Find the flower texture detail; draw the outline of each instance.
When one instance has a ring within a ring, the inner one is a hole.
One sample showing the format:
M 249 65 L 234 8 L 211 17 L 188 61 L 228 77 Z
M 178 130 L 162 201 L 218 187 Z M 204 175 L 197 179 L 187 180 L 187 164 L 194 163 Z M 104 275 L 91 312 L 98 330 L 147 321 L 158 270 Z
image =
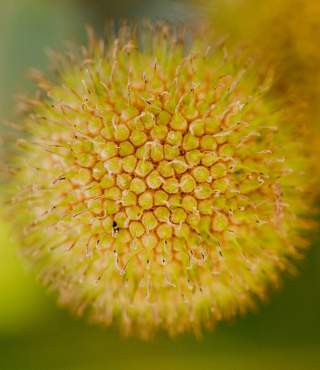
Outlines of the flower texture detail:
M 306 225 L 302 215 L 308 208 L 308 159 L 303 150 L 301 129 L 284 119 L 270 98 L 266 96 L 268 76 L 253 73 L 254 65 L 240 63 L 235 55 L 227 53 L 220 44 L 210 48 L 196 42 L 184 44 L 178 35 L 164 26 L 154 31 L 145 31 L 137 36 L 125 29 L 108 42 L 99 41 L 91 35 L 89 47 L 70 57 L 61 58 L 57 80 L 53 84 L 39 73 L 35 77 L 45 94 L 31 102 L 32 106 L 24 121 L 25 132 L 18 141 L 18 149 L 13 160 L 15 168 L 10 181 L 12 211 L 24 254 L 40 271 L 43 281 L 58 293 L 59 301 L 80 315 L 85 314 L 93 321 L 106 325 L 117 322 L 125 334 L 135 333 L 147 338 L 160 328 L 173 335 L 190 330 L 199 333 L 201 326 L 210 327 L 219 320 L 228 318 L 253 306 L 256 297 L 264 298 L 267 287 L 277 284 L 279 271 L 289 269 L 291 259 L 298 256 L 305 243 L 297 230 Z

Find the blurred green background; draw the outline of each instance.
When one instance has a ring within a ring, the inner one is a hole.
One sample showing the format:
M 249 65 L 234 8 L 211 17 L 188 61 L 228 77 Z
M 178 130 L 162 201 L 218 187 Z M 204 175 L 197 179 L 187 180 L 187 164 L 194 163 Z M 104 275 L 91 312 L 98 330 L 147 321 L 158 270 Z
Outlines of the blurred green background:
M 24 268 L 9 237 L 6 221 L 0 221 L 0 370 L 82 370 L 123 369 L 186 370 L 190 369 L 245 370 L 320 370 L 320 236 L 314 234 L 312 246 L 305 259 L 299 265 L 300 275 L 296 278 L 287 278 L 279 292 L 274 293 L 268 303 L 261 304 L 258 311 L 237 319 L 230 323 L 219 324 L 213 333 L 205 333 L 202 340 L 197 340 L 191 335 L 184 335 L 173 340 L 160 336 L 147 343 L 119 337 L 116 329 L 103 329 L 90 326 L 71 317 L 66 311 L 56 308 L 54 297 L 41 288 L 32 273 Z M 27 68 L 34 67 L 45 69 L 47 62 L 45 50 L 49 48 L 61 48 L 66 40 L 85 40 L 84 24 L 89 23 L 101 30 L 104 18 L 165 18 L 173 22 L 196 21 L 200 15 L 184 1 L 176 2 L 168 0 L 104 0 L 91 1 L 87 0 L 0 0 L 0 118 L 14 118 L 14 97 L 17 92 L 29 90 L 31 86 L 26 77 Z

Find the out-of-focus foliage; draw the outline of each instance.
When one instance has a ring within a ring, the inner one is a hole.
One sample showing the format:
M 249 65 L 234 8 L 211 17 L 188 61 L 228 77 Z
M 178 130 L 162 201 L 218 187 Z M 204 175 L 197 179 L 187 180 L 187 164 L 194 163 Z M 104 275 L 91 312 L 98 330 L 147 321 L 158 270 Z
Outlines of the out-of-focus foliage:
M 73 3 L 85 12 L 88 19 L 94 19 L 96 26 L 103 25 L 106 20 L 119 20 L 130 19 L 134 21 L 142 21 L 146 19 L 151 19 L 155 20 L 159 19 L 163 20 L 164 19 L 172 22 L 189 20 L 197 18 L 196 17 L 195 9 L 191 9 L 189 1 L 179 0 L 163 0 L 159 1 L 151 0 L 120 0 L 116 1 L 108 0 L 93 0 L 89 2 L 86 0 L 73 0 Z
M 30 0 L 18 1 L 20 0 L 8 1 L 0 0 L 1 9 L 0 16 L 1 29 L 0 38 L 0 118 L 13 116 L 15 94 L 19 92 L 24 92 L 31 86 L 26 77 L 28 69 L 32 67 L 37 68 L 45 68 L 49 62 L 46 53 L 49 49 L 61 47 L 65 41 L 75 39 L 84 33 L 83 25 L 81 21 L 81 14 L 76 7 L 72 7 L 70 1 L 54 1 Z
M 8 229 L 4 222 L 0 221 L 0 303 L 0 333 L 10 333 L 23 331 L 31 327 L 44 318 L 45 307 L 43 295 L 38 288 L 30 275 L 23 268 L 20 260 L 16 252 L 16 247 L 10 239 Z
M 199 5 L 203 15 L 217 32 L 222 32 L 235 41 L 259 51 L 264 57 L 277 66 L 276 86 L 280 94 L 290 94 L 302 104 L 309 106 L 312 118 L 320 113 L 319 105 L 320 97 L 320 51 L 319 47 L 320 31 L 320 2 L 316 0 L 271 0 L 267 1 L 261 0 L 191 0 Z

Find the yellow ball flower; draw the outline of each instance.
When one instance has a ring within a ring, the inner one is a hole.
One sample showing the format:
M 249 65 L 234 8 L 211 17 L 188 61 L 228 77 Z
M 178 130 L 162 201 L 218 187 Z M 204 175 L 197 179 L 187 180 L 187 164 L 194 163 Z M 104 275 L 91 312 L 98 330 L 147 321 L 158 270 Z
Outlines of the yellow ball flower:
M 228 55 L 222 46 L 210 47 L 201 43 L 183 44 L 180 37 L 164 26 L 151 32 L 145 30 L 137 37 L 122 28 L 118 37 L 106 43 L 91 37 L 89 48 L 62 61 L 57 82 L 52 84 L 38 75 L 38 81 L 48 94 L 38 99 L 24 121 L 26 133 L 19 141 L 19 147 L 14 160 L 16 167 L 10 182 L 12 217 L 25 254 L 38 268 L 45 283 L 58 293 L 60 303 L 70 307 L 79 315 L 88 314 L 91 320 L 107 325 L 117 321 L 125 334 L 134 333 L 146 337 L 161 328 L 173 335 L 189 330 L 199 331 L 202 326 L 209 327 L 218 320 L 230 317 L 252 306 L 256 297 L 264 297 L 267 286 L 276 284 L 279 271 L 288 269 L 291 258 L 296 256 L 305 244 L 297 230 L 305 225 L 303 214 L 309 210 L 309 160 L 303 145 L 303 128 L 286 121 L 277 111 L 273 102 L 264 95 L 266 76 L 258 77 L 247 64 L 245 69 L 238 56 Z

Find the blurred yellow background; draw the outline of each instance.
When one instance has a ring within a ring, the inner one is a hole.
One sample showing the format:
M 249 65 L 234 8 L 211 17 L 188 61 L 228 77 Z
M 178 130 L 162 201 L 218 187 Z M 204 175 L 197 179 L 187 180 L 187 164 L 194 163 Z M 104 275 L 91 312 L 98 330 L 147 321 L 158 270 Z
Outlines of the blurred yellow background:
M 39 286 L 34 276 L 21 261 L 17 254 L 16 248 L 10 240 L 8 226 L 1 220 L 0 225 L 0 370 L 65 370 L 170 369 L 265 370 L 320 370 L 320 291 L 318 284 L 320 277 L 320 238 L 315 234 L 312 247 L 305 260 L 300 263 L 300 275 L 296 278 L 287 278 L 281 291 L 273 294 L 269 303 L 261 304 L 258 312 L 249 314 L 230 323 L 220 324 L 213 333 L 204 333 L 203 339 L 198 341 L 191 335 L 185 335 L 172 340 L 162 336 L 146 343 L 133 339 L 120 338 L 116 329 L 104 329 L 90 326 L 82 321 L 78 321 L 63 310 L 56 308 L 55 299 Z M 85 40 L 84 24 L 90 23 L 101 29 L 104 18 L 132 17 L 136 19 L 147 17 L 169 19 L 174 22 L 196 20 L 196 10 L 183 1 L 177 2 L 166 0 L 97 1 L 55 0 L 0 0 L 0 117 L 14 118 L 14 97 L 17 92 L 29 90 L 32 86 L 25 77 L 27 69 L 31 67 L 44 68 L 47 64 L 45 50 L 49 48 L 61 48 L 66 40 Z

